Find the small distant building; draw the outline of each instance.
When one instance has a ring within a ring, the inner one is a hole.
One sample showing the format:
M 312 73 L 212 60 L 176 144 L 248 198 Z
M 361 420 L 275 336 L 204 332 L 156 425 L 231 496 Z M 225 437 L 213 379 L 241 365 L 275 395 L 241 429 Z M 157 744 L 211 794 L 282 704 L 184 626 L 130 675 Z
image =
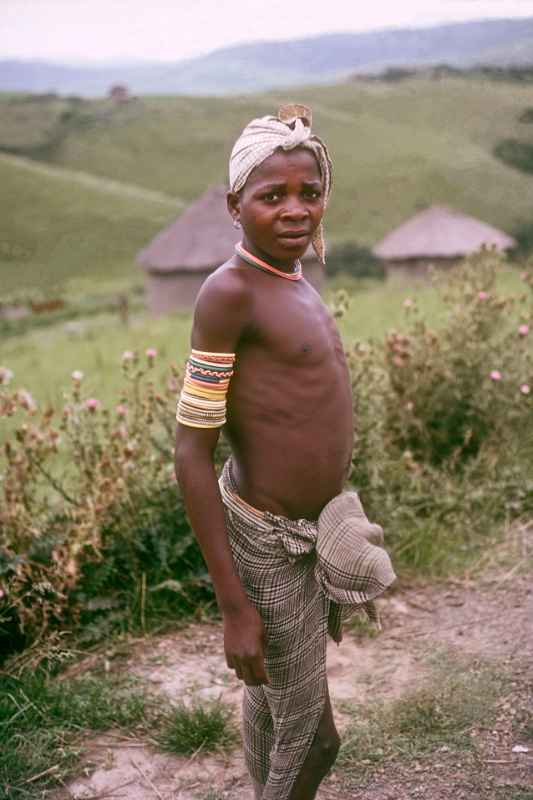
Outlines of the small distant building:
M 127 86 L 122 84 L 115 84 L 110 87 L 108 94 L 109 98 L 118 104 L 127 102 L 130 98 L 129 90 Z
M 179 310 L 189 310 L 193 306 L 200 288 L 206 278 L 218 267 L 233 255 L 235 244 L 242 239 L 242 231 L 234 228 L 226 206 L 227 187 L 221 185 L 211 187 L 189 207 L 169 226 L 158 234 L 137 256 L 137 262 L 146 272 L 147 303 L 150 312 L 157 315 Z M 302 259 L 305 277 L 320 292 L 324 279 L 324 268 L 310 247 Z
M 396 275 L 408 278 L 426 275 L 429 266 L 450 267 L 466 256 L 479 251 L 483 247 L 494 248 L 500 252 L 504 252 L 516 246 L 516 241 L 505 233 L 477 219 L 445 206 L 435 205 L 419 212 L 391 232 L 371 250 L 374 255 L 384 261 L 389 275 Z

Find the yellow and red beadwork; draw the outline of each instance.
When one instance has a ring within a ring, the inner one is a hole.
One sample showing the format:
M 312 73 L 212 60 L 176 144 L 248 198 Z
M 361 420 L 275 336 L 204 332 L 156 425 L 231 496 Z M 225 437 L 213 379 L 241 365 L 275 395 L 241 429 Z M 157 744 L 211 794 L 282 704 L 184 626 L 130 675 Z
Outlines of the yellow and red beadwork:
M 187 364 L 185 377 L 177 408 L 176 418 L 178 422 L 189 427 L 202 428 L 215 428 L 220 427 L 226 423 L 226 397 L 230 380 L 232 376 L 235 359 L 235 353 L 221 353 L 209 352 L 192 349 Z

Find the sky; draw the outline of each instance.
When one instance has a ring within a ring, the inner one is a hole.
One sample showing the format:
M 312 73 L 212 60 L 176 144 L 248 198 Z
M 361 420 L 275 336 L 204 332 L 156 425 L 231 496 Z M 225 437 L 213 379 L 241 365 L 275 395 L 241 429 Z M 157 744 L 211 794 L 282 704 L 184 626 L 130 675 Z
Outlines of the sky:
M 113 61 L 177 61 L 237 43 L 266 39 L 287 39 L 340 31 L 362 31 L 388 27 L 422 27 L 440 23 L 492 18 L 533 16 L 533 0 L 371 0 L 220 0 L 0 0 L 0 58 L 43 59 L 66 63 Z

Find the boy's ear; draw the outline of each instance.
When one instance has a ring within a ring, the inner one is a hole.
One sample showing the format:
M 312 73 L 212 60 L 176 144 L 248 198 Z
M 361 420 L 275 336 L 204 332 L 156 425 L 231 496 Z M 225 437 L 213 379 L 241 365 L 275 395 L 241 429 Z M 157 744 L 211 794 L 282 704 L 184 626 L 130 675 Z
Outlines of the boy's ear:
M 227 194 L 227 206 L 228 210 L 234 221 L 239 219 L 240 215 L 240 198 L 238 193 L 229 191 Z

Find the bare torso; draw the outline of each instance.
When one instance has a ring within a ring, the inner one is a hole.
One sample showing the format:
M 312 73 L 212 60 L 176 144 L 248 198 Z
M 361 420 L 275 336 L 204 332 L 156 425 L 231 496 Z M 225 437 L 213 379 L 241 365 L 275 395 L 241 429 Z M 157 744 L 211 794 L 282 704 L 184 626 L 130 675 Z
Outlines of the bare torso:
M 235 478 L 242 498 L 255 507 L 294 518 L 316 519 L 327 502 L 342 490 L 350 466 L 353 441 L 353 417 L 351 387 L 342 344 L 334 320 L 318 294 L 305 279 L 293 282 L 260 272 L 249 266 L 234 267 L 231 262 L 220 269 L 248 271 L 244 277 L 249 293 L 251 322 L 239 342 L 235 372 L 228 396 L 228 418 L 226 433 L 232 447 Z
M 295 262 L 316 239 L 327 200 L 327 157 L 323 164 L 307 148 L 279 149 L 252 170 L 241 189 L 227 193 L 228 211 L 243 231 L 242 250 L 206 279 L 197 298 L 191 340 L 193 350 L 237 354 L 235 373 L 231 379 L 227 400 L 227 433 L 233 452 L 234 474 L 240 496 L 255 507 L 295 519 L 316 519 L 326 504 L 343 489 L 351 460 L 353 437 L 352 402 L 350 380 L 338 331 L 325 305 L 306 280 L 291 281 L 250 265 L 250 259 L 290 274 Z M 175 466 L 187 513 L 204 555 L 224 620 L 224 644 L 227 663 L 249 687 L 269 683 L 265 662 L 267 635 L 265 624 L 239 576 L 212 457 L 220 434 L 218 424 L 197 427 L 179 421 L 176 433 Z M 311 764 L 308 771 L 301 770 L 298 797 L 313 797 L 324 772 Z M 224 404 L 209 405 L 217 395 L 204 392 L 198 402 L 199 419 L 207 408 L 211 423 Z M 330 709 L 324 718 L 332 723 Z

